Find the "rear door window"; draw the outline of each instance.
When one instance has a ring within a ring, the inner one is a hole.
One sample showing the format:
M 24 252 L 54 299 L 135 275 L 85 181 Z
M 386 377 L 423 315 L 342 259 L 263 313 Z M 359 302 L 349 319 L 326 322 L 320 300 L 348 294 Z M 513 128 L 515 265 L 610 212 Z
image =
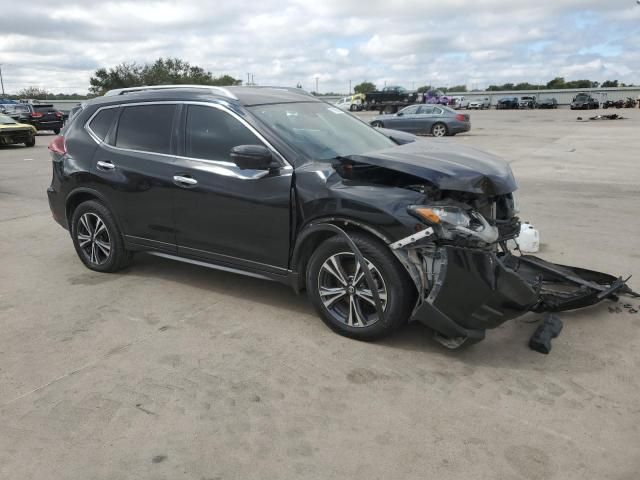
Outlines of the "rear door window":
M 99 111 L 89 124 L 89 127 L 94 134 L 101 140 L 104 141 L 116 117 L 118 112 L 118 108 L 107 108 Z M 72 119 L 76 119 L 73 115 Z
M 119 119 L 115 147 L 154 153 L 169 154 L 171 149 L 172 126 L 176 105 L 154 104 L 153 105 L 125 106 Z
M 412 115 L 418 113 L 419 106 L 411 106 L 403 109 L 402 112 L 405 115 Z
M 241 145 L 263 145 L 256 135 L 231 115 L 217 108 L 189 104 L 186 117 L 185 142 L 185 153 L 187 157 L 207 160 L 231 162 L 230 152 L 233 147 Z

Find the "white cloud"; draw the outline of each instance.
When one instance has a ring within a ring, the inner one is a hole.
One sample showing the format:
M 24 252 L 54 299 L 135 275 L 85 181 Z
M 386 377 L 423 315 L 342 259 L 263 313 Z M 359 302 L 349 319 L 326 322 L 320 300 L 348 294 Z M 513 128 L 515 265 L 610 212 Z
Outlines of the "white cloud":
M 49 1 L 35 0 L 13 4 L 11 14 L 20 22 L 4 22 L 0 40 L 0 61 L 7 91 L 13 92 L 33 84 L 58 92 L 86 92 L 90 75 L 99 67 L 111 67 L 123 61 L 150 62 L 161 56 L 179 57 L 210 70 L 216 75 L 229 74 L 244 80 L 248 71 L 258 84 L 293 85 L 301 81 L 306 89 L 314 89 L 317 77 L 320 91 L 347 91 L 350 79 L 353 85 L 364 80 L 410 87 L 432 82 L 442 86 L 464 83 L 471 87 L 496 83 L 528 81 L 545 82 L 556 76 L 601 80 L 617 78 L 628 83 L 640 83 L 640 55 L 636 53 L 640 36 L 637 24 L 640 7 L 630 0 L 539 0 L 511 0 L 507 6 L 503 0 L 450 0 L 430 3 L 423 0 L 369 0 L 364 4 L 358 0 L 288 0 L 243 0 L 231 2 L 201 0 L 167 1 L 69 1 L 53 6 Z

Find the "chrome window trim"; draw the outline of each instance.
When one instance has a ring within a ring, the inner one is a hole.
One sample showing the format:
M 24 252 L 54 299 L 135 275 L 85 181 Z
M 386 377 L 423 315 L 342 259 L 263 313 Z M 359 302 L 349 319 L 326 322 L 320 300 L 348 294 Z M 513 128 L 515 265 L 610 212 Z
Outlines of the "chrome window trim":
M 223 105 L 215 103 L 196 101 L 174 101 L 157 101 L 124 103 L 99 107 L 84 124 L 84 128 L 93 140 L 98 144 L 114 150 L 146 154 L 203 162 L 212 164 L 231 169 L 241 171 L 234 163 L 226 161 L 205 159 L 147 151 L 117 147 L 106 143 L 96 135 L 90 127 L 90 123 L 99 112 L 106 109 L 134 106 L 157 105 L 197 105 L 214 108 L 222 111 L 233 117 L 249 130 L 275 154 L 283 165 L 281 169 L 287 171 L 293 170 L 292 166 L 276 148 L 257 130 L 239 115 Z M 259 178 L 268 174 L 268 171 L 261 171 L 257 174 L 252 176 L 243 176 L 235 175 L 241 178 Z

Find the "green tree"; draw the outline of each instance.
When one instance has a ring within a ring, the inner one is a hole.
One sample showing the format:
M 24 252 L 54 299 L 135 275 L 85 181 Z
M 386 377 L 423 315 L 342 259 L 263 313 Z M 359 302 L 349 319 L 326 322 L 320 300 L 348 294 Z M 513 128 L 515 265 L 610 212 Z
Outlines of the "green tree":
M 448 91 L 453 92 L 467 92 L 467 86 L 465 85 L 455 85 L 447 89 Z
M 358 94 L 364 94 L 372 92 L 376 90 L 376 88 L 375 84 L 366 81 L 354 86 L 354 93 Z
M 564 87 L 561 88 L 572 88 L 583 89 L 592 88 L 593 84 L 590 80 L 574 80 L 576 81 L 572 81 L 566 82 Z
M 619 84 L 618 80 L 606 80 L 608 81 L 604 81 L 601 86 L 604 88 L 608 88 L 617 87 L 619 86 Z
M 23 99 L 37 99 L 41 100 L 50 98 L 53 95 L 45 89 L 42 89 L 34 86 L 30 86 L 23 89 L 18 92 L 17 97 Z
M 565 83 L 565 79 L 562 77 L 557 77 L 547 83 L 546 86 L 549 89 L 561 89 L 566 88 Z
M 431 91 L 431 86 L 425 86 L 427 85 L 418 87 L 417 92 L 418 93 L 424 93 L 429 91 L 430 89 Z
M 183 60 L 176 58 L 160 58 L 151 64 L 139 65 L 135 63 L 123 63 L 109 69 L 103 68 L 98 69 L 90 80 L 90 91 L 95 94 L 100 95 L 111 89 L 131 87 L 145 85 L 184 84 L 194 84 L 224 86 L 239 85 L 243 82 L 229 75 L 223 75 L 215 78 L 211 73 L 198 66 L 194 66 Z

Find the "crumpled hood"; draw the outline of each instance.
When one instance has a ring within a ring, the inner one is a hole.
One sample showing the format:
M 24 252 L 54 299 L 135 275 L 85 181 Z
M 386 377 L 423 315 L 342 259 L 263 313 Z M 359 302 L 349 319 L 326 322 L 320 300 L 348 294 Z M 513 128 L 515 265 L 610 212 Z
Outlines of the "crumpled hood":
M 510 166 L 500 158 L 485 152 L 451 142 L 430 139 L 417 141 L 412 143 L 359 155 L 345 157 L 355 162 L 365 163 L 398 171 L 424 179 L 442 190 L 453 190 L 495 196 L 513 192 L 518 188 Z

